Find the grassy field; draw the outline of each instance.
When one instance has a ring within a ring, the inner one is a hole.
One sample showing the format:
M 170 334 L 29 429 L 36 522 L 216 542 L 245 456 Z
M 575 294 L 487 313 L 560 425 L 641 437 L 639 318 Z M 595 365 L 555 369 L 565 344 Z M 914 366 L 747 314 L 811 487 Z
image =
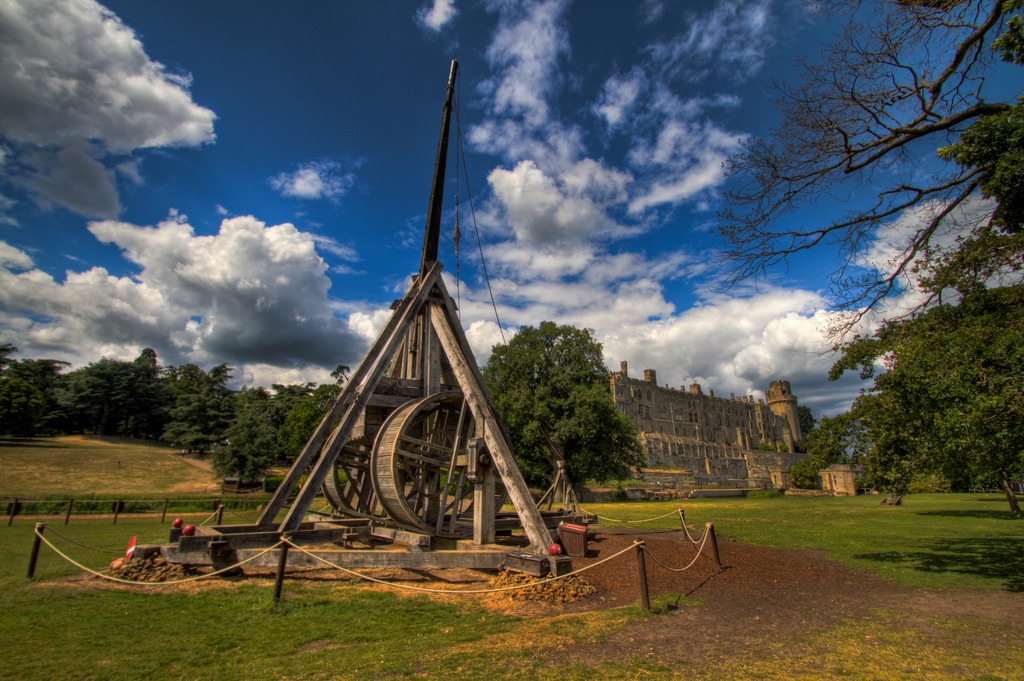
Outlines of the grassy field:
M 25 579 L 34 523 L 19 517 L 12 527 L 0 527 L 0 639 L 5 643 L 0 679 L 321 679 L 435 678 L 552 679 L 715 678 L 814 679 L 825 673 L 855 679 L 1014 679 L 1024 667 L 1020 630 L 967 618 L 937 618 L 923 625 L 894 607 L 816 630 L 798 641 L 779 641 L 768 656 L 736 656 L 698 674 L 678 661 L 673 670 L 646 659 L 564 664 L 560 652 L 657 623 L 676 594 L 658 595 L 654 615 L 634 606 L 592 613 L 533 618 L 496 613 L 474 598 L 430 598 L 347 581 L 289 578 L 282 603 L 272 603 L 270 576 L 173 587 L 113 587 L 88 576 L 44 547 L 34 580 Z M 587 505 L 610 527 L 632 519 L 636 528 L 679 528 L 677 515 L 649 521 L 683 506 L 690 528 L 714 522 L 718 536 L 782 547 L 820 549 L 833 559 L 903 585 L 941 589 L 1024 590 L 1024 522 L 1010 520 L 1001 495 L 911 495 L 898 507 L 880 506 L 880 498 L 776 497 Z M 0 446 L 0 463 L 14 473 L 1 483 L 3 493 L 34 495 L 72 493 L 65 482 L 89 480 L 88 491 L 116 496 L 129 484 L 133 494 L 163 496 L 170 485 L 209 483 L 210 473 L 190 467 L 166 449 L 63 441 L 36 448 Z M 113 526 L 108 519 L 80 518 L 68 527 L 54 521 L 46 535 L 71 558 L 95 569 L 105 566 L 136 534 L 140 543 L 163 543 L 169 528 L 155 519 L 135 517 Z M 130 483 L 117 475 L 129 457 L 151 457 Z M 24 469 L 40 469 L 43 461 L 50 475 L 29 475 Z M 30 454 L 51 451 L 50 458 L 33 461 Z
M 161 497 L 180 495 L 213 494 L 220 489 L 212 473 L 190 464 L 173 449 L 144 441 L 125 440 L 121 441 L 80 436 L 26 440 L 0 439 L 0 496 L 35 497 L 62 495 L 81 498 L 88 495 L 115 497 L 126 495 L 157 495 Z
M 795 644 L 780 642 L 772 657 L 724 659 L 710 676 L 681 675 L 650 661 L 600 662 L 595 666 L 551 664 L 559 650 L 607 638 L 632 623 L 652 617 L 635 606 L 600 612 L 533 619 L 494 613 L 472 598 L 439 600 L 341 581 L 289 579 L 282 603 L 272 603 L 270 577 L 187 587 L 111 588 L 85 575 L 44 547 L 34 581 L 25 579 L 33 525 L 23 522 L 0 530 L 0 639 L 6 643 L 0 679 L 276 679 L 479 678 L 498 679 L 761 678 L 817 679 L 823 667 L 854 679 L 1013 679 L 1023 658 L 1019 632 L 952 617 L 932 622 L 926 638 L 897 610 L 876 612 L 869 620 L 844 621 Z M 1006 520 L 997 495 L 921 495 L 907 498 L 903 507 L 880 507 L 876 498 L 800 498 L 696 500 L 683 502 L 691 527 L 713 520 L 720 535 L 775 545 L 820 548 L 833 557 L 905 584 L 959 588 L 997 589 L 1017 585 L 1024 556 L 1024 524 Z M 100 568 L 114 556 L 87 547 L 119 552 L 133 533 L 143 544 L 164 542 L 168 526 L 149 519 L 118 525 L 84 519 L 69 527 L 56 526 L 46 532 L 57 546 L 85 565 Z M 642 520 L 674 510 L 679 503 L 594 504 L 590 509 L 606 518 Z M 949 673 L 950 649 L 974 671 L 968 675 Z M 678 527 L 678 520 L 669 518 L 640 524 L 644 527 Z M 678 597 L 661 595 L 661 604 Z
M 680 507 L 684 508 L 688 524 L 699 527 L 714 521 L 718 535 L 754 543 L 785 548 L 820 548 L 833 560 L 873 573 L 901 585 L 950 589 L 960 588 L 1024 590 L 1024 521 L 1011 519 L 1003 494 L 919 494 L 905 497 L 901 506 L 882 506 L 878 496 L 840 497 L 812 497 L 792 496 L 740 499 L 696 499 L 680 501 L 592 505 L 586 509 L 610 519 L 632 521 L 652 518 Z M 650 528 L 679 528 L 678 515 L 641 524 Z M 607 526 L 626 525 L 605 520 Z

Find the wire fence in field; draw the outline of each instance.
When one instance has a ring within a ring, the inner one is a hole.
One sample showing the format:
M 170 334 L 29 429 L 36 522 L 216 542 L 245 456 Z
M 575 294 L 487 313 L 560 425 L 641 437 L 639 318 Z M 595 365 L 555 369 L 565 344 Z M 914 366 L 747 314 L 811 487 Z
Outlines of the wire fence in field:
M 7 516 L 7 526 L 11 526 L 20 515 L 34 520 L 55 518 L 68 525 L 74 517 L 112 517 L 115 524 L 121 516 L 160 516 L 160 523 L 180 515 L 215 514 L 218 525 L 226 514 L 235 522 L 255 522 L 268 498 L 203 497 L 142 499 L 128 498 L 98 498 L 90 496 L 83 498 L 0 498 L 0 508 L 4 509 Z

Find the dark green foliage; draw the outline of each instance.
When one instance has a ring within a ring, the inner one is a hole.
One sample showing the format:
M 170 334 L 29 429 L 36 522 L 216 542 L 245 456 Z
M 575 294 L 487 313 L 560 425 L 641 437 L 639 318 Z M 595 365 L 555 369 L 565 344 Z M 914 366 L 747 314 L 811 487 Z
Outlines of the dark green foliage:
M 50 359 L 24 359 L 16 360 L 9 364 L 3 374 L 6 378 L 20 378 L 39 390 L 43 396 L 45 404 L 43 413 L 37 424 L 36 434 L 67 432 L 67 412 L 61 398 L 68 378 L 61 372 L 71 365 L 67 362 Z
M 854 413 L 867 424 L 873 445 L 867 465 L 874 485 L 902 495 L 920 473 L 938 472 L 951 482 L 954 490 L 967 488 L 979 475 L 999 478 L 1014 516 L 1021 513 L 1008 482 L 1024 473 L 1024 367 L 1024 286 L 984 289 L 964 296 L 958 305 L 940 305 L 913 319 L 887 323 L 871 338 L 858 339 L 848 344 L 832 375 L 858 368 L 863 376 L 874 376 L 876 360 L 882 359 L 886 371 L 875 376 L 873 389 L 856 401 Z
M 0 379 L 0 434 L 28 437 L 34 435 L 44 412 L 45 402 L 43 394 L 27 382 L 19 378 L 9 378 L 5 376 Z
M 243 482 L 258 482 L 280 456 L 277 442 L 278 412 L 267 389 L 245 387 L 235 397 L 234 417 L 226 432 L 228 444 L 215 450 L 213 458 L 214 469 L 219 476 L 239 476 Z
M 291 459 L 299 455 L 303 448 L 323 418 L 329 406 L 341 391 L 341 387 L 337 385 L 324 385 L 318 387 L 311 393 L 295 403 L 285 417 L 277 435 L 277 442 L 285 458 Z
M 849 412 L 832 417 L 822 417 L 817 427 L 806 436 L 804 441 L 807 451 L 818 470 L 837 464 L 858 464 L 865 458 L 870 446 L 865 424 Z
M 802 433 L 805 438 L 809 433 L 815 429 L 816 425 L 816 420 L 810 408 L 802 405 L 798 405 L 797 410 L 799 423 Z
M 233 415 L 233 402 L 231 392 L 225 385 L 233 370 L 226 363 L 214 367 L 208 374 L 195 365 L 190 364 L 168 370 L 169 381 L 168 390 L 175 402 L 170 412 L 171 421 L 164 428 L 163 439 L 176 447 L 191 451 L 208 451 L 212 446 L 223 442 Z
M 814 489 L 818 487 L 818 467 L 810 460 L 803 460 L 790 467 L 788 472 L 790 485 L 799 489 Z
M 543 321 L 539 327 L 524 326 L 508 345 L 496 346 L 484 370 L 484 377 L 495 404 L 508 428 L 515 454 L 527 480 L 534 484 L 543 484 L 554 474 L 553 449 L 564 458 L 569 476 L 573 481 L 621 479 L 643 463 L 642 448 L 628 419 L 617 413 L 609 393 L 607 372 L 604 366 L 601 346 L 590 331 Z

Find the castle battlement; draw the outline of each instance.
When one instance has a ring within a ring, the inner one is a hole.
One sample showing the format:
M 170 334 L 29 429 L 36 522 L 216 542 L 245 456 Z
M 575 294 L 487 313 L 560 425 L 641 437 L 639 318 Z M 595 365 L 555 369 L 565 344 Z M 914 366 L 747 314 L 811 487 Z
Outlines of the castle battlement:
M 706 395 L 700 383 L 692 383 L 688 388 L 657 385 L 656 370 L 643 370 L 643 379 L 629 378 L 627 362 L 622 361 L 619 371 L 609 373 L 611 392 L 618 411 L 628 417 L 637 429 L 646 451 L 649 466 L 682 468 L 693 473 L 696 480 L 718 485 L 761 486 L 780 486 L 792 458 L 805 458 L 794 454 L 796 442 L 801 439 L 796 396 L 792 394 L 789 381 L 778 380 L 771 383 L 764 399 L 756 399 L 751 395 L 717 397 L 711 389 Z M 768 461 L 774 453 L 779 460 L 773 465 Z

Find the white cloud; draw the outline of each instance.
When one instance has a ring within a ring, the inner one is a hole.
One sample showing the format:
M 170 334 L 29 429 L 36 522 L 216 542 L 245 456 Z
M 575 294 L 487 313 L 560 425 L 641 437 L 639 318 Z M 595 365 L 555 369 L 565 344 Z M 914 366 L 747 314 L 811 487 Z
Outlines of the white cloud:
M 423 7 L 417 11 L 416 16 L 417 23 L 426 28 L 435 32 L 439 32 L 458 15 L 458 10 L 455 5 L 455 0 L 433 0 L 431 4 Z
M 31 170 L 16 179 L 43 205 L 55 203 L 91 216 L 114 215 L 119 208 L 113 176 L 100 161 L 110 155 L 125 155 L 144 148 L 193 146 L 213 141 L 214 112 L 191 101 L 188 76 L 173 73 L 161 64 L 149 59 L 136 35 L 110 11 L 91 0 L 9 0 L 0 5 L 0 113 L 0 132 L 12 146 L 11 153 L 22 158 Z
M 638 214 L 652 207 L 664 204 L 675 204 L 698 196 L 721 185 L 725 180 L 723 163 L 740 148 L 740 140 L 712 124 L 695 125 L 679 120 L 668 120 L 655 139 L 649 142 L 640 142 L 630 155 L 631 161 L 638 166 L 655 172 L 644 192 L 630 200 L 629 213 Z
M 3 251 L 6 266 L 0 272 L 0 307 L 10 313 L 6 326 L 20 328 L 18 344 L 24 351 L 43 349 L 85 362 L 100 355 L 133 358 L 142 346 L 155 348 L 165 363 L 193 362 L 205 366 L 228 361 L 240 368 L 263 365 L 305 370 L 311 366 L 332 368 L 339 363 L 355 364 L 365 344 L 337 311 L 339 304 L 327 298 L 330 285 L 325 264 L 316 251 L 313 238 L 289 224 L 268 226 L 250 216 L 225 219 L 216 235 L 198 236 L 184 218 L 170 219 L 151 228 L 113 221 L 92 222 L 89 229 L 99 241 L 117 246 L 128 261 L 139 267 L 134 277 L 116 277 L 98 266 L 83 272 L 67 272 L 62 282 L 30 266 L 27 256 Z
M 594 112 L 602 118 L 609 128 L 615 128 L 624 122 L 633 110 L 642 92 L 646 86 L 646 78 L 639 69 L 634 69 L 627 75 L 614 75 L 606 81 L 597 102 L 593 107 Z
M 758 72 L 763 64 L 767 50 L 774 44 L 772 0 L 726 0 L 714 3 L 712 11 L 705 15 L 690 13 L 683 18 L 688 30 L 673 39 L 653 45 L 648 49 L 660 71 L 669 78 L 680 77 L 691 80 L 704 78 L 711 74 L 733 80 L 741 81 L 751 77 Z
M 33 267 L 34 262 L 30 256 L 24 252 L 10 245 L 6 242 L 0 240 L 0 267 L 24 270 Z
M 337 199 L 344 195 L 355 185 L 356 177 L 352 170 L 344 170 L 339 162 L 331 160 L 320 160 L 300 164 L 296 170 L 290 173 L 284 172 L 270 179 L 271 186 L 285 196 L 304 199 Z
M 562 16 L 567 7 L 565 0 L 545 0 L 538 2 L 507 2 L 500 5 L 499 25 L 486 52 L 489 65 L 500 74 L 480 85 L 481 90 L 489 94 L 493 114 L 520 117 L 530 129 L 540 127 L 549 121 L 550 113 L 546 96 L 552 92 L 558 83 L 557 61 L 560 55 L 569 53 L 568 35 L 562 23 Z
M 601 167 L 592 161 L 576 165 L 561 182 L 542 172 L 533 161 L 521 161 L 513 170 L 495 169 L 487 177 L 495 196 L 502 206 L 518 241 L 542 244 L 574 244 L 628 231 L 618 225 L 605 214 L 601 204 L 589 195 L 590 192 L 610 202 L 621 200 L 628 176 Z

